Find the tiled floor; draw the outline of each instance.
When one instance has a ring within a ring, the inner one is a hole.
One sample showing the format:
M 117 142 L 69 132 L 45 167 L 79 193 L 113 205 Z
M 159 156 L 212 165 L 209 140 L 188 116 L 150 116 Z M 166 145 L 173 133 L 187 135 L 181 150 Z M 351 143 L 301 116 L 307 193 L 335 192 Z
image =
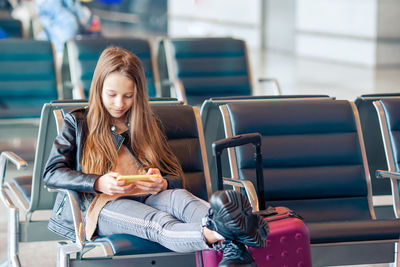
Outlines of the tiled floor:
M 282 86 L 283 94 L 327 94 L 338 99 L 343 99 L 354 100 L 358 95 L 369 93 L 396 92 L 400 92 L 399 84 L 400 80 L 400 68 L 388 69 L 380 69 L 376 70 L 357 66 L 352 66 L 326 62 L 316 61 L 308 59 L 297 58 L 291 55 L 282 54 L 271 52 L 265 55 L 254 50 L 251 54 L 251 63 L 255 77 L 273 77 L 278 78 Z M 0 151 L 7 150 L 15 150 L 26 159 L 33 160 L 34 151 L 34 141 L 37 129 L 9 129 L 1 126 L 0 133 Z M 25 266 L 39 266 L 44 267 L 55 266 L 56 258 L 56 242 L 47 242 L 43 243 L 38 243 L 20 244 L 21 263 Z M 4 206 L 0 203 L 0 258 L 4 257 L 6 253 L 7 214 Z M 256 94 L 272 94 L 273 92 L 271 88 L 257 88 Z M 376 266 L 389 266 L 389 264 L 373 265 Z

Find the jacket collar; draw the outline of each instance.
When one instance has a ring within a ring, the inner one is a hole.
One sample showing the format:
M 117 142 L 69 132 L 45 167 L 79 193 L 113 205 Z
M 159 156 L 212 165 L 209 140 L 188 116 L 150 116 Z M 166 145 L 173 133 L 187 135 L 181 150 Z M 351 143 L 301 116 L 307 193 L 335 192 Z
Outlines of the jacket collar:
M 112 138 L 115 146 L 117 150 L 119 150 L 123 143 L 126 142 L 129 144 L 130 144 L 129 132 L 127 131 L 124 132 L 120 134 L 118 134 L 113 131 L 111 131 L 112 135 Z

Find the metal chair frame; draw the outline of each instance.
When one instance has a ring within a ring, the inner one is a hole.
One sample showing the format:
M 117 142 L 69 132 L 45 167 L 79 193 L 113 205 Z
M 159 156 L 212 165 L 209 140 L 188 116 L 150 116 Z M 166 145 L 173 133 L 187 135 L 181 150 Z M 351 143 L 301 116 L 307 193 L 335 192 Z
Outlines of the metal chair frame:
M 48 192 L 42 181 L 42 176 L 45 164 L 53 142 L 56 135 L 56 121 L 53 114 L 57 109 L 81 107 L 88 104 L 81 101 L 77 103 L 64 103 L 55 101 L 55 103 L 46 103 L 43 107 L 39 127 L 38 139 L 33 167 L 33 173 L 31 179 L 31 189 L 29 202 L 26 197 L 16 185 L 10 181 L 7 181 L 6 174 L 8 163 L 12 164 L 19 170 L 26 169 L 28 165 L 26 161 L 11 151 L 5 151 L 0 154 L 0 173 L 1 177 L 0 184 L 1 191 L 0 196 L 2 203 L 6 206 L 8 214 L 8 240 L 7 257 L 0 265 L 3 266 L 21 266 L 19 258 L 19 242 L 26 242 L 56 240 L 60 240 L 61 238 L 47 230 L 47 226 L 48 220 L 32 220 L 32 214 L 37 211 L 42 210 L 51 210 L 54 203 L 55 194 Z M 20 221 L 19 216 L 21 211 L 26 214 L 25 221 Z

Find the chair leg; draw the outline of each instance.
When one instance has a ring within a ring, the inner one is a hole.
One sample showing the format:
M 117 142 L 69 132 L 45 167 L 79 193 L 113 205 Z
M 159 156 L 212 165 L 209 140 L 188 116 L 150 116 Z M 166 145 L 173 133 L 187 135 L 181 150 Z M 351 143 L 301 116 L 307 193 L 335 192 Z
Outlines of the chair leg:
M 20 263 L 18 255 L 12 255 L 14 256 L 10 257 L 11 265 L 13 267 L 21 267 L 21 263 Z
M 8 213 L 8 235 L 7 233 L 8 240 L 7 257 L 1 264 L 0 262 L 0 266 L 5 266 L 20 267 L 21 265 L 19 258 L 18 248 L 19 242 L 19 211 L 17 208 L 13 207 L 11 205 L 7 207 Z
M 70 265 L 70 255 L 76 253 L 81 253 L 83 249 L 79 244 L 73 243 L 69 244 L 65 242 L 58 242 L 57 247 L 57 267 L 69 267 Z
M 57 245 L 57 267 L 69 267 L 69 256 L 64 249 L 65 242 L 59 242 Z
M 13 267 L 17 266 L 20 267 L 21 265 L 18 257 L 15 257 L 15 254 L 14 257 L 12 259 L 7 257 L 8 258 L 4 259 L 1 263 L 0 261 L 0 267 L 7 267 L 11 266 Z

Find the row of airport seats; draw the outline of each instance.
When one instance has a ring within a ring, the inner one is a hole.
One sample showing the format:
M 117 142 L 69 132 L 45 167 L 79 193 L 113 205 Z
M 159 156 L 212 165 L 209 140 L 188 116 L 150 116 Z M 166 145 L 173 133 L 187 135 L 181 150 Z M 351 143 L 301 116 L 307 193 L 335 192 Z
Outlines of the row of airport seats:
M 12 152 L 2 152 L 0 161 L 3 176 L 1 182 L 1 199 L 8 209 L 9 237 L 8 250 L 6 262 L 13 266 L 20 266 L 18 251 L 18 242 L 25 242 L 55 240 L 59 240 L 63 238 L 50 233 L 47 229 L 47 221 L 38 221 L 32 220 L 32 215 L 35 211 L 52 209 L 55 199 L 55 192 L 49 192 L 44 185 L 42 179 L 45 164 L 55 137 L 62 125 L 62 111 L 73 108 L 87 106 L 87 102 L 79 100 L 69 101 L 55 101 L 45 104 L 42 109 L 34 167 L 34 172 L 32 176 L 15 177 L 7 182 L 5 178 L 7 162 L 13 163 L 18 168 L 25 168 L 27 163 Z M 199 123 L 200 119 L 198 109 L 184 105 L 181 101 L 161 98 L 163 99 L 151 99 L 151 105 L 154 112 L 160 117 L 171 147 L 180 160 L 185 173 L 188 189 L 204 200 L 210 195 L 208 169 L 204 170 L 203 164 L 204 146 L 200 142 L 201 135 Z M 85 242 L 84 232 L 77 230 L 76 234 L 75 243 L 69 244 L 60 243 L 58 265 L 63 266 L 69 266 L 70 253 L 78 253 L 76 261 L 86 263 L 79 255 L 92 246 L 102 246 L 109 261 L 105 264 L 109 265 L 113 255 L 122 255 L 129 254 L 135 247 L 135 243 L 140 239 L 129 236 L 113 236 L 106 240 L 101 239 L 96 242 Z M 173 261 L 181 262 L 181 266 L 189 266 L 185 264 L 192 262 L 193 255 L 182 255 L 176 259 L 175 254 L 173 258 L 163 255 L 159 258 L 152 259 L 146 258 L 134 260 L 136 265 L 143 266 L 151 266 L 152 262 L 163 259 L 162 264 L 168 263 L 169 267 Z M 151 253 L 155 250 L 163 253 L 166 249 L 156 245 L 151 251 L 153 244 L 145 241 L 138 246 L 142 249 L 135 254 Z M 76 229 L 82 229 L 81 212 L 72 213 L 74 219 L 77 220 Z M 19 221 L 19 209 L 27 214 L 24 221 Z M 71 201 L 75 201 L 76 192 L 67 192 Z M 127 260 L 122 259 L 118 266 L 126 266 Z M 121 246 L 119 242 L 129 242 L 125 246 Z M 95 260 L 88 264 L 95 264 Z M 175 120 L 179 116 L 181 120 Z
M 90 86 L 94 70 L 98 59 L 102 51 L 110 45 L 119 46 L 135 53 L 141 60 L 144 68 L 148 90 L 148 95 L 151 97 L 161 96 L 160 91 L 160 86 L 159 77 L 156 66 L 153 49 L 149 40 L 144 39 L 122 38 L 114 38 L 110 39 L 106 38 L 89 38 L 85 39 L 80 39 L 68 41 L 65 47 L 65 52 L 62 72 L 66 78 L 63 82 L 68 83 L 68 78 L 70 78 L 71 85 L 73 89 L 73 94 L 71 95 L 75 98 L 88 98 Z
M 39 122 L 40 113 L 44 103 L 54 100 L 62 98 L 62 93 L 61 80 L 57 72 L 54 57 L 54 52 L 51 43 L 47 41 L 40 41 L 27 38 L 26 30 L 21 20 L 15 19 L 10 16 L 2 16 L 0 19 L 0 27 L 4 32 L 5 38 L 0 40 L 0 125 L 31 124 L 37 126 Z
M 36 101 L 37 100 L 30 102 L 25 102 L 25 105 L 19 107 L 16 111 L 21 111 L 20 115 L 18 112 L 8 113 L 15 116 L 16 114 L 21 117 L 25 117 L 23 113 L 25 113 L 27 109 L 30 110 L 34 108 Z M 24 93 L 14 98 L 15 99 L 17 99 L 16 102 L 22 95 L 25 101 L 27 97 L 32 97 L 31 93 L 33 92 L 35 98 L 36 96 L 36 92 L 39 96 L 41 94 L 35 90 L 26 89 L 25 89 Z M 2 76 L 7 78 L 7 80 L 3 83 L 6 85 L 12 84 L 9 79 L 10 79 L 14 76 L 9 72 L 4 72 L 6 73 Z M 14 68 L 12 63 L 6 63 L 8 64 L 4 66 L 10 66 L 10 68 L 6 68 L 6 71 L 12 71 L 10 70 L 15 69 L 19 70 L 18 66 Z M 35 64 L 33 68 L 35 71 L 39 71 L 43 68 L 36 68 L 39 66 L 44 62 L 35 63 Z M 19 106 L 15 103 L 7 103 L 3 104 L 2 102 L 2 107 L 6 106 L 12 106 L 10 107 Z M 25 84 L 30 85 L 35 84 L 39 78 L 38 77 L 34 77 L 34 82 L 27 81 Z M 19 61 L 23 59 L 28 59 L 32 57 L 24 55 L 20 57 L 16 55 Z M 3 101 L 9 100 L 13 99 L 13 97 L 8 97 L 8 96 L 4 94 L 2 97 Z M 6 59 L 7 59 L 9 55 L 13 54 L 6 51 L 8 50 L 5 50 L 5 55 L 1 58 Z M 388 195 L 389 194 L 387 185 L 390 183 L 386 182 L 385 181 L 386 186 L 386 190 L 384 194 Z M 16 93 L 15 92 L 14 90 L 10 90 L 10 88 L 7 88 L 8 89 L 3 91 L 6 92 Z M 371 152 L 371 157 L 368 155 L 368 160 L 372 159 L 373 155 L 377 155 L 373 152 Z M 40 72 L 37 76 L 41 77 L 48 75 Z M 372 182 L 376 181 L 376 183 L 384 183 L 378 181 L 380 180 L 372 179 Z M 46 102 L 51 99 L 55 99 L 54 97 L 50 97 L 50 98 L 44 100 L 42 100 Z M 364 130 L 366 131 L 363 131 L 364 135 L 368 135 L 369 131 Z M 359 105 L 360 115 L 362 118 L 361 113 L 362 115 L 361 109 L 361 105 Z M 54 64 L 53 62 L 53 67 L 48 67 L 49 70 L 54 69 Z M 45 56 L 44 56 L 39 58 L 43 59 L 50 58 Z M 183 74 L 183 77 L 188 76 L 189 76 L 190 72 L 189 74 L 185 73 L 187 74 Z M 35 58 L 33 55 L 32 59 L 36 60 L 36 59 L 40 57 Z M 16 76 L 14 77 L 18 77 L 17 80 L 21 80 L 20 77 Z M 40 108 L 40 105 L 37 105 L 36 109 Z M 183 58 L 185 58 L 185 54 L 183 52 Z M 186 65 L 183 61 L 182 66 Z M 59 84 L 56 82 L 57 83 L 52 82 L 50 83 L 55 84 Z M 372 143 L 371 142 L 367 142 L 367 145 Z M 362 123 L 362 127 L 366 124 Z M 26 49 L 21 50 L 26 52 Z M 189 64 L 185 63 L 190 66 L 193 64 Z M 372 120 L 367 120 L 368 123 Z M 210 141 L 214 140 L 212 139 L 208 139 Z M 211 156 L 207 158 L 210 160 Z M 379 99 L 379 96 L 375 96 L 373 97 L 378 97 Z M 216 168 L 210 168 L 213 170 Z M 215 185 L 211 186 L 215 188 Z M 377 188 L 373 186 L 373 189 Z M 6 88 L 5 87 L 2 86 L 2 88 Z M 367 154 L 368 154 L 368 150 L 367 149 Z M 371 169 L 371 173 L 372 171 L 372 167 Z M 26 77 L 23 78 L 26 79 Z M 49 94 L 46 95 L 49 96 Z M 197 71 L 192 71 L 195 72 Z M 33 77 L 32 73 L 31 74 Z M 58 75 L 53 75 L 56 76 Z M 194 78 L 189 78 L 192 79 Z
M 123 47 L 133 52 L 142 60 L 146 76 L 149 97 L 175 97 L 184 102 L 193 105 L 200 105 L 206 99 L 211 97 L 232 96 L 248 96 L 253 94 L 254 89 L 251 72 L 249 66 L 248 53 L 245 41 L 232 38 L 206 38 L 164 39 L 159 42 L 158 57 L 151 42 L 147 39 L 127 38 L 87 38 L 72 40 L 66 44 L 63 62 L 60 70 L 56 67 L 52 45 L 47 41 L 17 38 L 0 40 L 0 57 L 2 64 L 0 71 L 0 119 L 6 122 L 20 121 L 25 119 L 39 118 L 41 105 L 51 100 L 76 98 L 81 99 L 87 98 L 94 69 L 99 55 L 107 46 L 114 45 Z M 269 80 L 275 82 L 280 92 L 278 81 L 274 79 Z M 268 79 L 260 79 L 266 82 Z
M 62 92 L 61 81 L 56 68 L 53 48 L 50 42 L 19 38 L 1 39 L 0 42 L 0 124 L 28 123 L 37 123 L 39 119 L 41 110 L 43 104 L 57 99 L 62 98 Z
M 43 104 L 55 99 L 62 99 L 64 95 L 61 84 L 60 76 L 56 70 L 53 58 L 53 51 L 50 43 L 46 41 L 12 39 L 0 41 L 0 58 L 2 62 L 0 69 L 0 124 L 6 124 L 26 122 L 38 123 L 41 108 Z M 170 40 L 162 40 L 159 55 L 171 54 L 171 50 L 175 52 L 176 63 L 169 65 L 177 65 L 181 71 L 179 77 L 189 88 L 193 88 L 193 80 L 202 81 L 202 87 L 206 87 L 215 82 L 221 86 L 221 77 L 225 77 L 228 85 L 233 80 L 247 80 L 246 84 L 250 84 L 250 74 L 247 67 L 241 71 L 237 69 L 241 66 L 249 66 L 244 41 L 227 38 L 196 38 L 194 39 L 176 39 L 175 43 Z M 156 68 L 152 47 L 147 39 L 87 39 L 71 41 L 67 44 L 66 55 L 68 59 L 72 82 L 77 87 L 84 88 L 84 93 L 77 94 L 80 98 L 87 96 L 93 71 L 98 57 L 101 51 L 110 44 L 119 45 L 135 52 L 141 59 L 145 68 L 150 96 L 160 95 L 161 86 L 157 69 L 167 70 L 168 68 Z M 366 142 L 368 159 L 372 175 L 377 168 L 387 165 L 383 158 L 383 147 L 381 142 L 373 142 L 380 130 L 375 126 L 369 127 L 368 124 L 376 125 L 377 116 L 369 111 L 372 107 L 371 101 L 386 95 L 368 95 L 357 98 L 356 103 L 359 109 L 363 127 L 371 128 L 363 131 Z M 216 68 L 222 69 L 228 63 L 231 68 L 236 68 L 234 72 L 242 74 L 236 78 L 220 72 L 220 77 L 216 78 L 217 74 L 207 73 L 192 66 L 199 66 L 216 65 L 213 70 L 217 73 Z M 386 181 L 381 181 L 374 179 L 373 184 L 374 195 L 390 195 L 390 184 Z M 226 50 L 230 56 L 222 56 L 226 61 L 210 57 L 214 55 L 206 47 L 214 47 L 215 51 L 221 51 L 223 47 L 228 47 Z M 164 75 L 164 80 L 174 80 L 175 75 L 168 76 Z M 193 77 L 194 73 L 205 77 L 201 79 Z M 159 56 L 159 62 L 163 58 L 171 58 L 171 56 Z M 250 91 L 250 87 L 246 87 L 246 94 Z M 210 82 L 209 75 L 214 77 Z M 206 63 L 198 63 L 203 59 Z M 218 90 L 213 90 L 219 96 Z M 182 44 L 188 42 L 187 47 Z M 207 45 L 211 41 L 213 46 Z M 238 90 L 234 94 L 241 94 Z M 201 51 L 196 54 L 192 51 Z M 241 63 L 234 64 L 235 60 Z M 208 81 L 208 85 L 203 84 Z
M 251 132 L 259 132 L 262 137 L 263 169 L 264 195 L 257 198 L 264 198 L 266 205 L 290 207 L 301 215 L 309 228 L 313 253 L 313 266 L 376 263 L 388 262 L 387 257 L 394 259 L 394 246 L 399 238 L 399 219 L 376 219 L 372 202 L 372 194 L 367 161 L 361 130 L 361 125 L 355 104 L 348 101 L 327 99 L 316 101 L 295 101 L 244 103 L 230 103 L 222 108 L 227 136 L 236 136 Z M 254 149 L 247 145 L 231 151 L 231 166 L 234 176 L 244 180 L 250 180 L 256 186 L 255 175 Z M 399 109 L 394 103 L 400 104 L 399 99 L 390 99 L 392 109 L 387 108 L 386 120 L 392 120 L 386 124 L 392 125 L 390 142 L 386 142 L 392 148 L 395 159 L 390 161 L 397 162 Z M 394 193 L 396 218 L 399 218 L 397 180 L 392 179 L 392 183 L 396 183 Z M 386 103 L 389 99 L 382 99 L 382 105 L 388 107 Z M 329 252 L 325 251 L 327 244 L 331 245 Z M 392 171 L 399 171 L 394 167 Z M 384 112 L 379 110 L 380 115 Z
M 148 87 L 150 96 L 160 95 L 162 89 L 159 76 L 163 77 L 162 80 L 177 80 L 176 76 L 189 88 L 197 87 L 194 99 L 200 100 L 198 87 L 208 88 L 218 96 L 221 95 L 216 88 L 211 86 L 214 82 L 221 87 L 221 76 L 228 86 L 229 83 L 247 80 L 237 84 L 248 84 L 241 93 L 237 90 L 232 94 L 250 94 L 250 73 L 248 67 L 247 50 L 243 41 L 229 38 L 209 38 L 165 40 L 161 42 L 159 53 L 159 65 L 166 65 L 162 58 L 176 58 L 176 62 L 168 64 L 178 66 L 179 75 L 166 74 L 167 67 L 156 68 L 154 53 L 149 40 L 125 38 L 123 39 L 87 39 L 71 41 L 67 45 L 68 66 L 74 88 L 79 88 L 76 95 L 80 98 L 87 96 L 93 71 L 98 57 L 101 51 L 110 44 L 119 45 L 135 52 L 141 59 L 145 68 Z M 54 63 L 52 46 L 49 42 L 23 39 L 10 39 L 0 41 L 0 59 L 2 63 L 0 67 L 0 125 L 27 122 L 37 124 L 43 104 L 52 100 L 64 98 L 65 94 L 61 85 L 61 80 Z M 386 167 L 386 162 L 383 156 L 383 145 L 381 141 L 375 141 L 380 134 L 379 126 L 377 128 L 377 118 L 371 101 L 387 96 L 395 96 L 392 94 L 382 95 L 366 95 L 358 97 L 355 102 L 359 110 L 366 144 L 370 172 L 372 177 L 376 169 Z M 391 190 L 389 181 L 372 179 L 374 196 L 388 196 Z M 229 56 L 224 56 L 220 59 L 210 52 L 208 47 L 214 47 L 215 51 L 221 51 L 224 46 Z M 231 72 L 239 75 L 235 78 L 230 74 L 218 73 L 217 69 L 223 70 L 227 63 Z M 212 64 L 214 73 L 199 69 Z M 386 205 L 386 209 L 391 209 L 390 205 Z M 195 75 L 203 77 L 196 79 Z M 237 69 L 244 66 L 244 70 Z M 213 45 L 207 45 L 210 41 Z M 185 47 L 184 43 L 190 44 Z M 159 75 L 158 69 L 162 70 Z M 171 53 L 176 55 L 171 57 Z M 228 88 L 224 84 L 223 88 Z M 194 101 L 196 105 L 200 104 Z M 217 99 L 214 94 L 213 98 Z
M 356 98 L 354 102 L 357 108 L 359 114 L 364 142 L 367 156 L 368 168 L 370 174 L 372 187 L 372 192 L 376 214 L 377 218 L 394 218 L 392 192 L 391 182 L 387 179 L 378 179 L 374 176 L 377 169 L 389 169 L 388 164 L 386 159 L 384 146 L 381 136 L 382 135 L 379 123 L 378 115 L 372 102 L 383 99 L 390 98 L 400 98 L 400 94 L 390 93 L 386 94 L 366 94 Z M 223 124 L 223 116 L 220 112 L 219 107 L 224 104 L 237 102 L 250 101 L 261 101 L 280 100 L 313 99 L 317 100 L 325 98 L 335 99 L 326 95 L 283 95 L 279 96 L 262 96 L 240 97 L 210 98 L 202 103 L 200 110 L 205 137 L 205 141 L 208 161 L 211 177 L 216 177 L 216 168 L 214 159 L 212 154 L 211 145 L 215 140 L 222 139 L 225 135 Z M 228 163 L 228 156 L 225 151 L 222 155 L 222 161 L 226 164 L 222 164 L 222 174 L 226 177 L 232 174 Z M 215 191 L 217 187 L 216 180 L 212 178 L 212 190 Z
M 274 84 L 276 93 L 281 95 L 281 90 L 277 80 L 270 78 L 258 78 L 255 85 L 249 59 L 249 52 L 245 41 L 232 38 L 165 38 L 159 42 L 157 58 L 161 81 L 172 81 L 178 98 L 191 105 L 199 105 L 209 98 L 233 96 L 248 96 L 254 94 L 255 87 L 264 82 L 270 82 Z M 168 84 L 162 84 L 162 91 L 164 94 L 168 93 L 169 88 Z
M 171 89 L 173 96 L 192 105 L 200 105 L 206 98 L 231 95 L 251 95 L 254 90 L 254 86 L 249 64 L 247 47 L 245 41 L 232 38 L 169 38 L 160 40 L 154 49 L 152 44 L 148 39 L 126 38 L 83 38 L 79 39 L 73 40 L 67 45 L 66 50 L 72 50 L 71 55 L 66 57 L 66 67 L 63 84 L 70 90 L 70 78 L 75 89 L 79 88 L 74 95 L 78 98 L 87 98 L 91 78 L 97 58 L 102 50 L 110 44 L 119 45 L 137 54 L 143 61 L 149 86 L 149 96 L 171 96 Z M 22 37 L 22 26 L 20 21 L 9 18 L 3 18 L 3 25 L 11 32 L 10 37 Z M 276 89 L 280 94 L 279 82 L 275 79 L 260 78 L 257 82 L 264 82 L 271 81 L 275 83 Z M 71 94 L 67 89 L 59 98 L 70 98 Z M 18 49 L 18 44 L 14 44 L 14 49 Z M 152 52 L 157 49 L 157 53 Z
M 164 99 L 152 99 L 151 105 L 153 110 L 161 119 L 170 145 L 182 164 L 189 191 L 206 200 L 214 190 L 215 177 L 209 175 L 209 169 L 215 169 L 207 162 L 206 143 L 210 137 L 202 128 L 210 127 L 222 124 L 225 138 L 255 132 L 262 134 L 263 171 L 265 196 L 258 196 L 248 194 L 256 210 L 258 199 L 264 199 L 267 205 L 290 207 L 302 216 L 309 228 L 312 247 L 313 266 L 394 262 L 394 247 L 400 235 L 400 223 L 398 219 L 376 219 L 372 202 L 372 192 L 358 112 L 355 103 L 323 96 L 294 96 L 290 98 L 250 99 L 211 99 L 205 102 L 200 112 L 197 107 L 186 105 L 179 101 Z M 61 110 L 78 106 L 86 106 L 86 102 L 74 103 L 57 101 L 43 106 L 33 177 L 15 177 L 7 182 L 3 176 L 1 182 L 1 198 L 8 208 L 9 216 L 9 235 L 8 259 L 18 266 L 18 242 L 28 241 L 28 237 L 49 239 L 56 238 L 50 233 L 46 233 L 46 222 L 36 222 L 31 219 L 31 213 L 38 209 L 52 209 L 55 193 L 47 191 L 42 182 L 41 175 L 53 139 L 62 123 Z M 76 237 L 74 242 L 60 242 L 58 248 L 58 266 L 84 266 L 103 265 L 124 266 L 135 263 L 141 266 L 190 266 L 195 264 L 194 254 L 182 254 L 174 253 L 157 244 L 128 235 L 114 235 L 97 239 L 93 242 L 86 241 L 84 235 L 82 213 L 77 209 L 72 213 L 76 223 Z M 247 146 L 229 150 L 229 160 L 223 161 L 230 166 L 230 173 L 240 180 L 232 181 L 239 185 L 241 180 L 250 180 L 256 186 L 254 166 L 254 151 Z M 385 141 L 385 145 L 396 145 L 398 124 L 400 113 L 390 110 L 386 104 L 386 110 L 391 142 Z M 8 152 L 1 155 L 1 173 L 5 176 L 7 161 L 21 168 L 27 165 L 18 156 Z M 18 222 L 18 203 L 12 199 L 25 199 L 25 205 L 21 208 L 28 214 L 24 222 Z M 94 257 L 84 257 L 85 252 L 96 247 L 101 247 L 105 254 Z M 391 150 L 395 154 L 390 171 L 399 171 L 397 150 L 394 146 Z M 400 99 L 386 98 L 380 102 L 393 101 L 391 108 L 400 107 Z M 71 203 L 76 202 L 77 192 L 67 191 Z M 396 217 L 399 218 L 398 197 L 394 194 Z M 220 117 L 210 115 L 220 110 Z M 397 189 L 397 181 L 392 177 L 392 182 Z
M 126 38 L 83 38 L 69 41 L 66 46 L 65 66 L 68 70 L 74 93 L 74 98 L 87 98 L 95 65 L 100 54 L 107 46 L 112 45 L 120 46 L 134 53 L 142 60 L 145 70 L 149 96 L 175 97 L 180 100 L 191 105 L 200 105 L 206 99 L 211 97 L 234 96 L 248 96 L 253 94 L 254 89 L 250 67 L 247 47 L 245 41 L 232 38 L 166 38 L 158 41 L 156 50 L 148 39 Z M 279 84 L 276 79 L 265 79 L 259 80 L 274 82 L 279 94 L 280 92 Z M 64 76 L 68 77 L 68 73 Z

